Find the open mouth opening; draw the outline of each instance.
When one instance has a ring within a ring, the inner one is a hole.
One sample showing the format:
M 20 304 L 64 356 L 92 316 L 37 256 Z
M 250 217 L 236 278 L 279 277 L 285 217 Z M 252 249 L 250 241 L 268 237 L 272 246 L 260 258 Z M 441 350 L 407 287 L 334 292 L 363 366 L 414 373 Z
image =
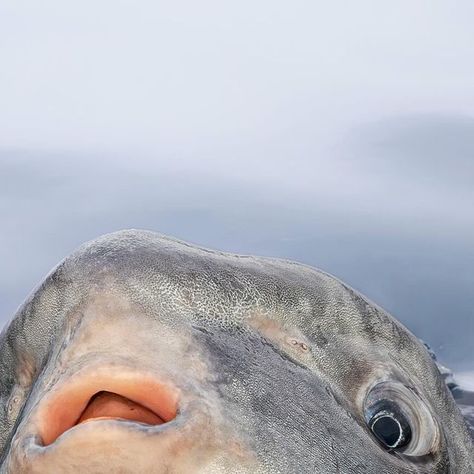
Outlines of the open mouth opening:
M 157 425 L 165 423 L 165 420 L 151 410 L 138 403 L 118 394 L 105 391 L 100 391 L 92 397 L 75 425 L 90 421 L 102 419 L 119 419 L 133 421 L 151 425 Z
M 107 420 L 127 421 L 154 426 L 161 425 L 172 420 L 177 416 L 178 406 L 178 391 L 173 387 L 163 383 L 151 377 L 147 377 L 142 374 L 119 371 L 113 374 L 109 371 L 97 370 L 85 377 L 76 377 L 63 385 L 60 389 L 56 390 L 41 404 L 41 408 L 38 414 L 39 432 L 44 446 L 52 444 L 64 433 L 83 424 L 96 421 Z

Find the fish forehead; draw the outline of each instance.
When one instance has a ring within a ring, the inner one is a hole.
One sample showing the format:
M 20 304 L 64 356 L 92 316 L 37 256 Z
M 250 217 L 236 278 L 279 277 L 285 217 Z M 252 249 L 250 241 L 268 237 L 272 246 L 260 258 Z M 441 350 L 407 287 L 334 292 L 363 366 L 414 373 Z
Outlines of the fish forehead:
M 51 290 L 61 294 L 68 289 L 68 300 L 76 302 L 98 287 L 112 288 L 145 306 L 151 315 L 159 311 L 161 319 L 174 310 L 184 317 L 198 318 L 222 326 L 238 324 L 257 313 L 283 323 L 300 325 L 306 333 L 315 335 L 322 324 L 329 323 L 340 334 L 346 334 L 378 332 L 373 338 L 382 334 L 381 327 L 386 326 L 392 333 L 402 327 L 373 303 L 369 303 L 354 291 L 332 276 L 321 271 L 298 263 L 277 259 L 227 254 L 196 247 L 155 233 L 142 231 L 125 231 L 104 237 L 84 246 L 60 265 L 50 276 L 51 288 L 42 288 L 43 292 Z M 404 328 L 396 335 L 401 339 L 407 332 Z M 55 295 L 47 294 L 45 298 L 53 299 Z
M 383 310 L 331 275 L 305 265 L 285 260 L 228 254 L 200 248 L 152 232 L 126 231 L 106 236 L 86 245 L 63 263 L 52 275 L 59 302 L 64 304 L 64 291 L 70 286 L 68 304 L 72 306 L 82 299 L 91 299 L 91 292 L 110 292 L 125 296 L 145 309 L 145 316 L 174 324 L 184 321 L 219 327 L 254 327 L 270 338 L 278 336 L 278 331 L 313 340 L 315 348 L 328 349 L 331 338 L 346 346 L 352 346 L 348 353 L 373 351 L 377 356 L 396 353 L 397 358 L 403 358 L 405 351 L 422 357 L 430 367 L 435 367 L 425 349 L 411 333 Z
M 275 259 L 233 255 L 203 249 L 154 233 L 143 231 L 125 231 L 100 238 L 82 247 L 58 266 L 24 306 L 4 337 L 10 338 L 12 351 L 5 354 L 2 371 L 11 370 L 7 360 L 22 364 L 15 349 L 20 343 L 35 360 L 30 364 L 41 366 L 40 359 L 47 360 L 55 343 L 64 345 L 68 331 L 82 320 L 85 311 L 96 312 L 98 321 L 106 313 L 109 325 L 119 321 L 118 314 L 106 301 L 124 300 L 131 305 L 136 322 L 148 328 L 158 323 L 178 332 L 188 329 L 196 349 L 205 353 L 203 360 L 208 370 L 225 380 L 226 374 L 233 374 L 234 384 L 216 382 L 224 404 L 232 408 L 259 458 L 266 454 L 265 465 L 287 472 L 312 472 L 319 461 L 318 472 L 332 472 L 341 467 L 352 472 L 377 472 L 377 462 L 386 463 L 392 461 L 368 437 L 355 413 L 366 388 L 377 378 L 398 378 L 419 388 L 445 425 L 449 444 L 466 444 L 452 415 L 454 409 L 435 367 L 422 345 L 402 326 L 382 310 L 332 276 L 301 264 Z M 281 462 L 292 454 L 305 455 L 306 462 L 284 468 Z M 270 455 L 268 433 L 279 435 L 273 446 L 280 446 L 281 456 Z M 355 451 L 369 454 L 375 470 L 363 465 L 364 456 L 354 455 Z M 414 472 L 397 461 L 390 472 Z M 305 417 L 289 416 L 296 406 Z M 439 460 L 439 472 L 446 472 L 444 460 Z M 271 406 L 273 417 L 264 413 Z M 254 429 L 255 418 L 259 419 L 258 430 Z M 288 405 L 288 398 L 296 400 L 292 406 Z M 246 384 L 245 397 L 240 385 Z M 282 359 L 291 362 L 283 366 Z

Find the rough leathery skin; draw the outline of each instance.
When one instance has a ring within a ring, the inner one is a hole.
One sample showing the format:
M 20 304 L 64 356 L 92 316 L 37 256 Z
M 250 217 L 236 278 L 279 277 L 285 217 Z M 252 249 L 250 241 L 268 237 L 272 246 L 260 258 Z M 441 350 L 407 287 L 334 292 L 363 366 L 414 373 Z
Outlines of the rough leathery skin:
M 467 427 L 426 348 L 410 332 L 386 312 L 332 276 L 308 266 L 287 261 L 214 252 L 147 231 L 121 231 L 87 243 L 58 265 L 22 306 L 0 337 L 0 444 L 2 473 L 35 472 L 132 472 L 181 473 L 185 472 L 312 473 L 474 473 L 473 447 Z M 379 380 L 404 384 L 425 407 L 438 431 L 428 455 L 410 456 L 385 450 L 372 435 L 364 418 L 363 403 L 368 392 Z M 177 409 L 160 425 L 106 419 L 73 426 L 61 406 L 70 402 L 79 415 L 93 388 L 97 391 L 116 392 L 156 412 L 176 399 Z M 46 425 L 57 423 L 58 438 L 46 443 Z M 152 397 L 160 399 L 155 408 Z

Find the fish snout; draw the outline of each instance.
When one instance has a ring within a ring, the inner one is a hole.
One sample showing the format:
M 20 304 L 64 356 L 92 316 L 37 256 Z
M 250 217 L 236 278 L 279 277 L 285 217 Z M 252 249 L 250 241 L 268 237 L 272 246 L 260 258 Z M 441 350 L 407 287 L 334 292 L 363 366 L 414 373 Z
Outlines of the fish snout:
M 236 466 L 240 466 L 239 472 L 253 472 L 254 455 L 227 424 L 218 400 L 205 386 L 176 374 L 177 380 L 153 370 L 141 370 L 134 364 L 123 366 L 103 360 L 95 365 L 84 364 L 77 371 L 74 364 L 65 371 L 40 382 L 38 387 L 31 393 L 3 466 L 6 473 L 60 473 L 91 472 L 97 473 L 116 472 L 130 473 L 143 472 L 158 473 L 173 472 L 187 473 L 206 472 L 229 472 Z
M 212 412 L 205 400 L 191 393 L 185 393 L 173 383 L 153 373 L 140 371 L 135 367 L 102 366 L 84 369 L 65 377 L 59 377 L 52 387 L 44 387 L 38 395 L 34 393 L 11 444 L 11 449 L 4 465 L 7 473 L 48 473 L 53 472 L 74 473 L 79 465 L 81 472 L 140 472 L 161 473 L 176 469 L 180 472 L 191 472 L 204 461 L 203 453 L 215 453 L 216 423 L 211 418 Z

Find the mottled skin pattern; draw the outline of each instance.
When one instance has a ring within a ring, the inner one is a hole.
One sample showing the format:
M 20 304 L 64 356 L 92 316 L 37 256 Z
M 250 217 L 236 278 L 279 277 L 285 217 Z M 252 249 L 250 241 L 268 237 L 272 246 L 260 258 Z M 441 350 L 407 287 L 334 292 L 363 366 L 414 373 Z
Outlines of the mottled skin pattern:
M 193 472 L 308 473 L 474 473 L 473 446 L 466 425 L 427 350 L 408 330 L 377 306 L 330 275 L 304 265 L 282 260 L 225 254 L 199 248 L 149 231 L 125 231 L 108 235 L 86 244 L 57 266 L 20 309 L 0 338 L 0 473 L 138 472 L 173 473 Z M 94 421 L 68 431 L 47 447 L 39 434 L 41 411 L 49 397 L 90 372 L 99 382 L 101 375 L 118 371 L 142 374 L 171 382 L 180 394 L 178 417 L 156 430 L 145 425 L 112 421 Z M 364 399 L 372 387 L 381 381 L 407 386 L 417 406 L 424 406 L 436 430 L 418 433 L 421 440 L 431 439 L 427 452 L 421 455 L 387 451 L 373 436 L 364 418 Z

